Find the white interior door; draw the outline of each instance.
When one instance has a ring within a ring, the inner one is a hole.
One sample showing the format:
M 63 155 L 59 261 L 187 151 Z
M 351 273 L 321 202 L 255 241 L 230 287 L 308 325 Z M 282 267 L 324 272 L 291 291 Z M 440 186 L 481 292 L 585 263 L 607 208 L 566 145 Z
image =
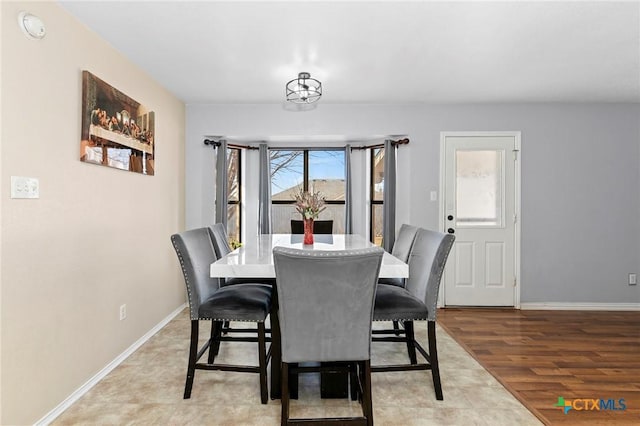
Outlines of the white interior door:
M 456 240 L 448 261 L 444 281 L 444 304 L 464 306 L 519 306 L 517 229 L 519 169 L 518 165 L 519 133 L 477 134 L 453 134 L 447 133 L 442 135 L 442 143 L 445 155 L 444 162 L 444 196 L 443 223 L 445 232 L 454 233 Z

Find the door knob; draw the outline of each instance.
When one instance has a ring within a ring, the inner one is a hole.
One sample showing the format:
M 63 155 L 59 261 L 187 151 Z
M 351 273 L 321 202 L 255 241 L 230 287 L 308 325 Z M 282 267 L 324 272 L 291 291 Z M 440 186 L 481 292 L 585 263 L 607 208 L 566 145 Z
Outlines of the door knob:
M 453 215 L 448 215 L 447 218 L 449 221 L 453 220 Z
M 452 234 L 456 231 L 452 228 L 448 228 L 447 232 L 450 234 Z

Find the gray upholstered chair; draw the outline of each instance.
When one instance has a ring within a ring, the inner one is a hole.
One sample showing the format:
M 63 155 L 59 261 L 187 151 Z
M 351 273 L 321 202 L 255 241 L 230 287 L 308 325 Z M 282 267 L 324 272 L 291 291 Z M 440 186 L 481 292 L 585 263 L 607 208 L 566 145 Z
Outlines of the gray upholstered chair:
M 418 227 L 406 224 L 402 224 L 399 232 L 393 246 L 391 254 L 404 262 L 408 262 L 409 255 L 418 230 Z M 395 285 L 401 287 L 405 287 L 406 281 L 404 278 L 395 278 L 391 277 L 389 278 L 380 278 L 378 282 L 380 284 L 386 284 Z M 399 321 L 393 321 L 393 327 L 395 330 L 399 330 Z M 399 335 L 398 331 L 395 335 Z
M 313 227 L 313 234 L 333 234 L 333 220 L 314 220 Z M 304 234 L 304 224 L 303 220 L 297 220 L 291 219 L 291 234 Z
M 210 229 L 211 234 L 215 252 L 217 257 L 220 258 L 230 253 L 233 250 L 229 244 L 228 235 L 224 226 L 222 223 L 215 223 Z
M 216 223 L 209 228 L 214 247 L 215 252 L 218 259 L 225 256 L 233 251 L 229 244 L 228 235 L 224 226 L 222 223 Z M 232 278 L 224 278 L 221 283 L 222 286 L 245 283 L 259 283 L 271 285 L 275 284 L 275 279 L 271 278 L 250 278 L 234 277 Z
M 441 279 L 448 255 L 455 239 L 454 235 L 419 228 L 408 259 L 409 275 L 405 288 L 387 284 L 379 284 L 377 289 L 374 312 L 374 321 L 402 321 L 403 330 L 374 330 L 373 341 L 406 342 L 410 364 L 402 365 L 372 366 L 372 372 L 380 372 L 422 370 L 431 370 L 437 400 L 443 400 L 437 355 L 436 330 L 437 301 Z M 428 352 L 415 340 L 413 321 L 427 320 Z M 417 364 L 416 350 L 425 358 L 426 363 Z
M 220 279 L 209 277 L 210 264 L 217 260 L 208 228 L 199 228 L 172 235 L 171 239 L 182 269 L 187 290 L 191 322 L 191 334 L 189 358 L 184 398 L 190 398 L 196 369 L 247 372 L 259 373 L 262 404 L 266 404 L 268 399 L 267 380 L 267 366 L 269 359 L 266 349 L 267 340 L 264 322 L 271 310 L 272 286 L 249 283 L 220 287 Z M 215 358 L 218 353 L 221 341 L 231 340 L 258 342 L 258 366 L 214 364 Z M 221 337 L 222 321 L 257 322 L 257 337 Z M 198 350 L 199 324 L 202 319 L 212 321 L 210 339 Z M 197 363 L 208 348 L 209 352 L 207 363 Z
M 409 255 L 415 239 L 418 229 L 418 227 L 406 224 L 402 224 L 397 237 L 394 243 L 391 253 L 393 256 L 406 263 L 408 261 Z M 379 278 L 379 284 L 389 284 L 404 287 L 405 285 L 405 278 Z
M 276 273 L 281 343 L 282 371 L 282 426 L 299 422 L 319 422 L 321 419 L 289 419 L 289 373 L 301 373 L 312 371 L 313 367 L 297 367 L 297 363 L 312 362 L 344 362 L 345 372 L 351 373 L 352 393 L 361 396 L 363 417 L 323 419 L 328 423 L 345 423 L 373 424 L 373 414 L 371 396 L 370 362 L 372 318 L 375 290 L 383 254 L 380 247 L 343 251 L 324 251 L 304 250 L 276 247 L 273 252 Z

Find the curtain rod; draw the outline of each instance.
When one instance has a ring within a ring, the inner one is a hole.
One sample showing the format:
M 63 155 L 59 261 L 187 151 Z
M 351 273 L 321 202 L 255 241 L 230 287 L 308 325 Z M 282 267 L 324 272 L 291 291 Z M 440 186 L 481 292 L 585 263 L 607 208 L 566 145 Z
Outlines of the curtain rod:
M 227 143 L 227 146 L 231 148 L 235 148 L 253 150 L 257 150 L 260 148 L 247 145 L 243 145 L 230 143 Z M 363 146 L 359 146 L 351 147 L 351 150 L 361 150 L 366 149 L 379 148 L 384 147 L 384 144 L 374 144 L 376 145 Z M 204 139 L 204 144 L 208 146 L 212 146 L 215 148 L 219 147 L 222 144 L 218 141 L 208 139 Z M 409 138 L 405 138 L 397 141 L 391 141 L 394 146 L 409 144 Z M 285 147 L 279 148 L 269 147 L 272 149 L 294 149 L 290 147 Z M 335 148 L 340 149 L 339 147 L 327 147 L 330 148 Z
M 227 143 L 227 147 L 233 148 L 246 149 L 253 150 L 257 150 L 260 148 L 247 145 L 243 145 L 230 143 Z M 205 139 L 204 144 L 208 146 L 210 145 L 216 148 L 218 147 L 222 144 L 218 141 L 211 140 L 209 139 Z
M 384 144 L 375 144 L 375 145 L 351 147 L 352 150 L 358 150 L 375 148 L 379 148 L 384 147 Z M 409 138 L 405 138 L 397 141 L 392 141 L 392 145 L 396 146 L 401 145 L 408 144 L 409 142 Z

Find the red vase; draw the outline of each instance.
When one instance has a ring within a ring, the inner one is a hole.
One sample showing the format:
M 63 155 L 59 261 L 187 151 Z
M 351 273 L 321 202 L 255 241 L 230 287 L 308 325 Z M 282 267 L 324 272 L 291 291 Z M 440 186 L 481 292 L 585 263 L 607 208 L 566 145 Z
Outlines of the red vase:
M 313 222 L 314 222 L 313 218 L 309 219 L 303 219 L 304 231 L 304 237 L 303 244 L 306 245 L 311 245 L 314 243 L 313 230 Z

